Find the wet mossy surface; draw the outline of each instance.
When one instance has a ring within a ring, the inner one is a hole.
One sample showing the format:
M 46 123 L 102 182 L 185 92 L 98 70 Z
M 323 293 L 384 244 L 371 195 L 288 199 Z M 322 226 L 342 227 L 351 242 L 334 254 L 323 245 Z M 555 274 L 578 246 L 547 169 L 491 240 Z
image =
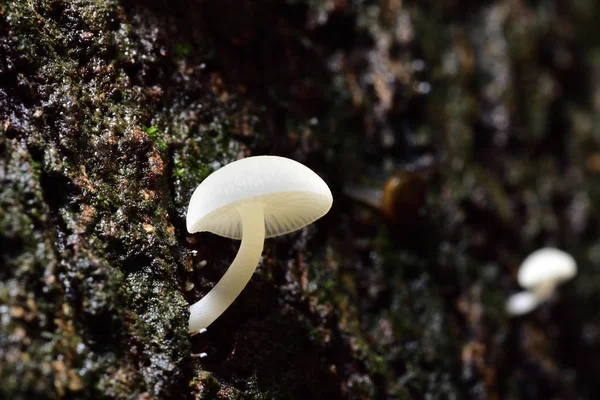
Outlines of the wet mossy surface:
M 599 108 L 598 6 L 592 1 L 500 2 L 305 1 L 106 1 L 26 0 L 0 3 L 0 398 L 239 399 L 330 399 L 597 398 L 600 345 L 598 216 L 600 159 Z M 330 184 L 336 201 L 329 215 L 300 232 L 267 241 L 258 271 L 235 304 L 204 333 L 190 338 L 187 330 L 188 306 L 208 292 L 234 258 L 238 243 L 208 234 L 189 235 L 185 229 L 186 204 L 194 188 L 215 169 L 244 155 L 274 154 L 294 158 L 310 166 Z M 571 252 L 579 262 L 580 276 L 560 289 L 554 300 L 527 317 L 510 320 L 503 310 L 506 298 L 518 289 L 515 272 L 524 255 L 548 244 Z M 347 196 L 348 186 L 381 187 L 392 177 L 411 177 L 385 187 L 394 200 L 382 211 Z

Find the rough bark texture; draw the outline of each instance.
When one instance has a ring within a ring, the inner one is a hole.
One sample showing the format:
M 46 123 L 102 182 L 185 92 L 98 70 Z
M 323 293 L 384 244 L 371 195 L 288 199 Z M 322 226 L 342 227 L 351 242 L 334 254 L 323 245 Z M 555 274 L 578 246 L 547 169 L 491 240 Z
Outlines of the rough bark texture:
M 291 0 L 284 1 L 0 0 L 0 399 L 112 398 L 125 399 L 498 399 L 598 398 L 600 394 L 600 247 L 599 243 L 600 163 L 599 7 L 592 1 L 511 1 Z M 209 234 L 188 235 L 184 223 L 187 202 L 194 188 L 213 170 L 243 155 L 274 154 L 295 158 L 317 171 L 332 187 L 335 203 L 328 216 L 300 232 L 267 241 L 261 265 L 243 294 L 206 334 L 190 338 L 187 329 L 188 305 L 208 293 L 235 255 L 238 244 Z M 514 278 L 521 259 L 543 244 L 561 247 L 576 256 L 581 271 L 574 281 L 562 287 L 553 301 L 527 317 L 510 320 L 503 310 L 507 296 L 519 289 Z M 345 193 L 355 187 L 382 187 L 387 178 L 386 194 L 393 197 L 381 210 L 370 208 Z M 207 359 L 192 357 L 205 350 Z

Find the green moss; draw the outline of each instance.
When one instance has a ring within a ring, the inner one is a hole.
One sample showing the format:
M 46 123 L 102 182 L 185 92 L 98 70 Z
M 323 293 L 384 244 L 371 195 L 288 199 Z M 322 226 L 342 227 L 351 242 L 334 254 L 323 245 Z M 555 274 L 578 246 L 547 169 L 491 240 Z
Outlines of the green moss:
M 175 43 L 174 54 L 175 56 L 180 58 L 185 57 L 191 55 L 194 49 L 192 45 L 191 44 L 183 43 L 177 43 L 176 45 Z
M 167 144 L 166 140 L 163 139 L 161 134 L 160 134 L 158 126 L 154 125 L 148 127 L 144 126 L 143 129 L 150 138 L 156 145 L 159 150 L 162 151 L 166 150 L 168 145 Z
M 145 48 L 131 38 L 147 35 L 145 22 L 133 26 L 117 1 L 65 2 L 50 0 L 35 2 L 15 2 L 3 6 L 2 22 L 12 27 L 4 46 L 10 60 L 21 69 L 19 82 L 8 82 L 9 86 L 21 85 L 1 107 L 5 110 L 17 104 L 35 118 L 11 120 L 11 140 L 3 131 L 0 162 L 4 180 L 0 200 L 0 245 L 14 249 L 2 256 L 2 264 L 12 268 L 0 273 L 0 297 L 4 306 L 2 315 L 23 315 L 1 326 L 0 345 L 0 397 L 14 399 L 34 397 L 82 397 L 136 398 L 146 392 L 155 397 L 176 396 L 192 374 L 186 367 L 190 351 L 187 324 L 188 302 L 183 298 L 178 279 L 179 260 L 174 255 L 179 244 L 170 214 L 170 161 L 164 154 L 171 137 L 189 147 L 206 133 L 197 130 L 184 136 L 172 132 L 189 127 L 189 121 L 179 121 L 176 115 L 191 115 L 198 111 L 185 102 L 186 94 L 175 100 L 178 109 L 161 109 L 154 93 L 139 90 L 137 68 L 155 73 L 168 68 L 154 50 Z M 193 161 L 203 177 L 212 162 L 224 160 L 235 148 L 203 153 L 203 161 Z M 226 119 L 227 110 L 210 90 L 203 91 L 203 98 L 214 105 L 210 110 Z M 182 76 L 176 76 L 172 85 L 187 85 Z M 224 134 L 217 140 L 226 141 L 224 125 L 218 127 Z

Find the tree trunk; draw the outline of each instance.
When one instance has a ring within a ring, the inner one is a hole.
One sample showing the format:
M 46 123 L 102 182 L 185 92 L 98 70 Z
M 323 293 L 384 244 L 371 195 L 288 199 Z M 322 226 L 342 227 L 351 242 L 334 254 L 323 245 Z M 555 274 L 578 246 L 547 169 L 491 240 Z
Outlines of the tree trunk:
M 600 361 L 599 263 L 600 143 L 598 46 L 600 7 L 593 1 L 491 1 L 480 2 L 379 0 L 256 1 L 230 0 L 0 0 L 0 399 L 114 398 L 121 399 L 492 399 L 599 398 Z M 259 268 L 239 298 L 204 334 L 189 337 L 188 307 L 211 289 L 233 260 L 239 243 L 209 234 L 188 234 L 185 227 L 186 205 L 195 187 L 214 170 L 240 157 L 270 153 L 293 158 L 316 170 L 332 188 L 335 206 L 326 217 L 296 233 L 266 241 Z M 512 320 L 505 311 L 506 298 L 519 289 L 515 278 L 520 261 L 532 250 L 549 245 L 569 251 L 579 262 L 579 275 L 534 313 Z

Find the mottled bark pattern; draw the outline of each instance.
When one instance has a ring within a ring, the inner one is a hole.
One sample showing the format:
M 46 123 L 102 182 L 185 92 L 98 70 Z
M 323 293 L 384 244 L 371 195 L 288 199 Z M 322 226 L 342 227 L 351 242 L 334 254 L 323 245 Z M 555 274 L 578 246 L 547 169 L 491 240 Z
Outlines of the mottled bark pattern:
M 496 399 L 599 398 L 600 363 L 600 255 L 599 238 L 600 110 L 599 6 L 592 0 L 505 1 L 227 0 L 0 0 L 0 399 L 110 398 L 131 399 Z M 184 214 L 192 191 L 211 171 L 243 155 L 275 154 L 298 159 L 319 173 L 333 187 L 334 207 L 326 217 L 298 233 L 267 241 L 258 271 L 235 303 L 202 335 L 188 337 L 188 307 L 212 288 L 234 257 L 239 244 L 210 234 L 187 234 Z M 560 247 L 575 255 L 581 271 L 553 300 L 531 315 L 510 321 L 503 308 L 507 297 L 518 290 L 515 273 L 522 258 L 543 244 Z M 346 195 L 346 187 L 385 187 L 385 209 L 378 210 Z

